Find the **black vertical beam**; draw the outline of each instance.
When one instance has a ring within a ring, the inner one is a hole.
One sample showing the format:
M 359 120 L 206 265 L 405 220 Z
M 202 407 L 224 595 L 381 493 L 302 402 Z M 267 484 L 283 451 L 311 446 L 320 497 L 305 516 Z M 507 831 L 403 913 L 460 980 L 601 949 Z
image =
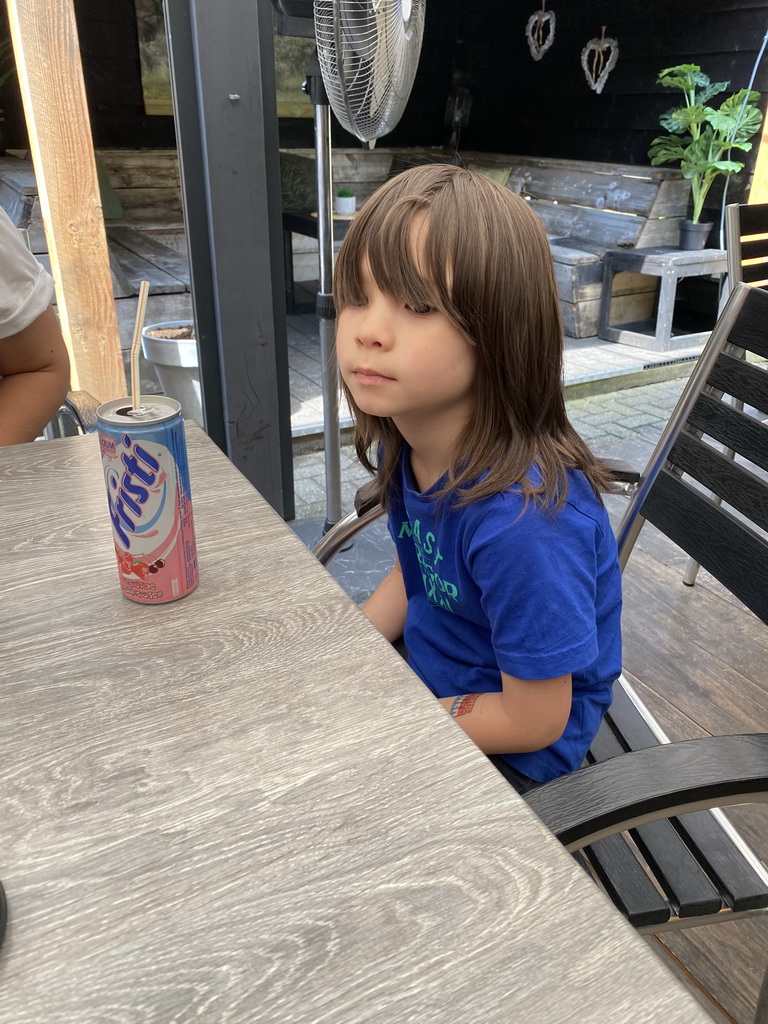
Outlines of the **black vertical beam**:
M 289 520 L 294 514 L 278 137 L 274 76 L 272 9 L 268 0 L 164 0 L 193 299 L 197 326 L 206 431 L 276 510 Z

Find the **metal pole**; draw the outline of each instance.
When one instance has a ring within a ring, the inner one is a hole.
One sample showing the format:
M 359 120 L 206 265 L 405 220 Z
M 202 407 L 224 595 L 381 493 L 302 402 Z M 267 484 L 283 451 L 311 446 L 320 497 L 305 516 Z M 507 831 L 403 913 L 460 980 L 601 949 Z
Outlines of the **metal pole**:
M 272 8 L 267 4 L 236 0 L 215 4 L 194 0 L 164 0 L 176 113 L 175 121 L 182 182 L 191 279 L 201 361 L 206 430 L 243 474 L 285 519 L 295 517 L 287 353 L 278 128 L 275 93 Z
M 331 145 L 331 112 L 315 56 L 307 68 L 307 89 L 314 106 L 314 119 L 317 197 L 319 265 L 319 289 L 316 299 L 316 313 L 318 317 L 322 367 L 322 380 L 324 415 L 324 444 L 326 507 L 325 533 L 342 517 L 341 497 L 340 439 L 339 418 L 339 384 L 334 344 L 336 323 L 332 292 L 333 264 L 332 178 Z

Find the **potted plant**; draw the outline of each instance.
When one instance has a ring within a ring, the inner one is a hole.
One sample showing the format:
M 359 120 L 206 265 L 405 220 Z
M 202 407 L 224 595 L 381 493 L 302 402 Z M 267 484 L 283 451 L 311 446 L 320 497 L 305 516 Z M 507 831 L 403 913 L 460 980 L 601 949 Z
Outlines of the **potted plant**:
M 342 187 L 337 190 L 334 202 L 334 212 L 342 216 L 350 216 L 354 214 L 356 209 L 356 197 L 354 192 L 350 188 Z
M 144 357 L 154 368 L 164 394 L 180 402 L 184 417 L 202 425 L 203 421 L 198 348 L 194 320 L 177 320 L 148 325 L 143 328 L 141 344 Z
M 660 124 L 671 133 L 654 139 L 648 152 L 652 165 L 679 163 L 683 176 L 691 181 L 693 206 L 691 219 L 681 223 L 681 248 L 704 248 L 712 225 L 699 223 L 703 204 L 713 182 L 718 175 L 729 176 L 741 170 L 745 164 L 730 158 L 730 149 L 749 151 L 752 145 L 748 140 L 761 128 L 762 114 L 756 105 L 761 94 L 744 88 L 724 100 L 717 109 L 708 105 L 710 100 L 728 88 L 729 82 L 711 82 L 698 65 L 685 64 L 661 70 L 656 81 L 665 87 L 678 89 L 683 93 L 685 104 L 668 111 L 660 117 Z

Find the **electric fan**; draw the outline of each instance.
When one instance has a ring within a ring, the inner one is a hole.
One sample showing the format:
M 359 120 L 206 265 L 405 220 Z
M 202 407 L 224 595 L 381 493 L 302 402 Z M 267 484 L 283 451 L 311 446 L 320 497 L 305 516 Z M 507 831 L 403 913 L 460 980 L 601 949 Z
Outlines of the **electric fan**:
M 316 300 L 323 369 L 324 439 L 326 498 L 326 531 L 342 516 L 338 401 L 339 383 L 333 352 L 335 317 L 332 295 L 333 251 L 331 128 L 329 104 L 342 126 L 372 148 L 376 139 L 390 132 L 398 123 L 408 99 L 418 63 L 423 33 L 426 0 L 314 0 L 313 9 L 317 57 L 308 67 L 305 88 L 314 107 L 319 264 L 319 289 Z M 279 13 L 298 22 L 306 20 L 307 0 L 272 0 Z
M 370 143 L 391 131 L 399 121 L 408 99 L 417 67 L 423 35 L 425 0 L 314 0 L 315 35 L 321 71 L 330 104 L 340 123 L 362 141 Z

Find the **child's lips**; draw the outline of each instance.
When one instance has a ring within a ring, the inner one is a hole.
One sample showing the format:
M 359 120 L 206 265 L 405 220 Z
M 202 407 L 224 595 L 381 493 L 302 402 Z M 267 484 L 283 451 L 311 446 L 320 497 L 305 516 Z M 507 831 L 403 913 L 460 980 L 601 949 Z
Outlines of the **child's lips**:
M 357 368 L 353 370 L 353 375 L 357 382 L 366 385 L 379 385 L 391 382 L 395 379 L 367 368 Z

